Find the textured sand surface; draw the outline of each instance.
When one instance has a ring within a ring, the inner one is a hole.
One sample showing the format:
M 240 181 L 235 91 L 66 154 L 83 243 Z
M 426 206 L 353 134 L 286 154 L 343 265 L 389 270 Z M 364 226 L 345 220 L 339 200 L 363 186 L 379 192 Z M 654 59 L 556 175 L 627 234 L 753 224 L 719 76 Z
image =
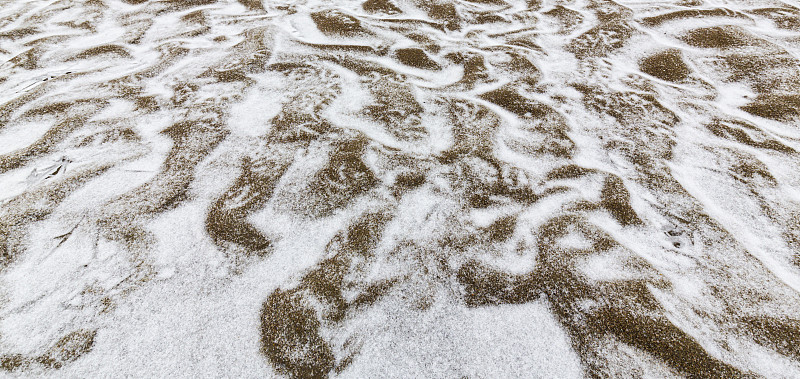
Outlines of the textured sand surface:
M 340 0 L 161 0 L 0 0 L 0 375 L 15 377 L 385 377 L 410 378 L 800 377 L 800 4 L 786 0 Z

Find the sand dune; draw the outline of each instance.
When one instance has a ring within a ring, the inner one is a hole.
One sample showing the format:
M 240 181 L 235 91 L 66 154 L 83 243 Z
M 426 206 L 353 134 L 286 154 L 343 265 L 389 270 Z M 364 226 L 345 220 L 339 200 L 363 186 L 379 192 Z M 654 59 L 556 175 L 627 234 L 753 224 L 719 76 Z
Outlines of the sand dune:
M 0 0 L 0 371 L 12 377 L 640 377 L 799 377 L 800 367 L 800 4 L 775 0 L 434 0 L 299 1 L 129 0 Z

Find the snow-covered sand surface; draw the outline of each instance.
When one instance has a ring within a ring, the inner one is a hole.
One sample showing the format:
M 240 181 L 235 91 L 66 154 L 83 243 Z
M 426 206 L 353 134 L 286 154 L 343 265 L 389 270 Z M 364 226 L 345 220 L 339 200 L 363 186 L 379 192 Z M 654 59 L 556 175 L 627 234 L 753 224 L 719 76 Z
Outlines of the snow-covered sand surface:
M 0 0 L 0 376 L 69 378 L 120 377 L 569 378 L 592 377 L 800 377 L 800 4 L 793 0 L 276 0 Z

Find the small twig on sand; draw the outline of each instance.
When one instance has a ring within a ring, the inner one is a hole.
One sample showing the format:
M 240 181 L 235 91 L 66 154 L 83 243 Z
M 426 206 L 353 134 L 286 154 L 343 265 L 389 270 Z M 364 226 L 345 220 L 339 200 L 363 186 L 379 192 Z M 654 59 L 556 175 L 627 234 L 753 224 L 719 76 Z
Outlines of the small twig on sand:
M 52 239 L 61 239 L 61 240 L 55 248 L 57 248 L 61 246 L 72 234 L 77 228 L 80 224 L 85 218 L 87 216 L 83 216 L 75 225 L 71 230 L 64 234 L 55 237 Z

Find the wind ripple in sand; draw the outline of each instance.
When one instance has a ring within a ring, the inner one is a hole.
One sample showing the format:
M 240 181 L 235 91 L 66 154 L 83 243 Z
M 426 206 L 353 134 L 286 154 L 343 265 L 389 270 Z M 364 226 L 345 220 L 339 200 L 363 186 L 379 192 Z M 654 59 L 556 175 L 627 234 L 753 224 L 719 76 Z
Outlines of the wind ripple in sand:
M 800 377 L 800 159 L 800 7 L 787 1 L 601 1 L 407 0 L 325 1 L 102 0 L 20 1 L 0 0 L 0 289 L 0 368 L 13 375 L 61 377 L 111 376 L 468 377 Z

